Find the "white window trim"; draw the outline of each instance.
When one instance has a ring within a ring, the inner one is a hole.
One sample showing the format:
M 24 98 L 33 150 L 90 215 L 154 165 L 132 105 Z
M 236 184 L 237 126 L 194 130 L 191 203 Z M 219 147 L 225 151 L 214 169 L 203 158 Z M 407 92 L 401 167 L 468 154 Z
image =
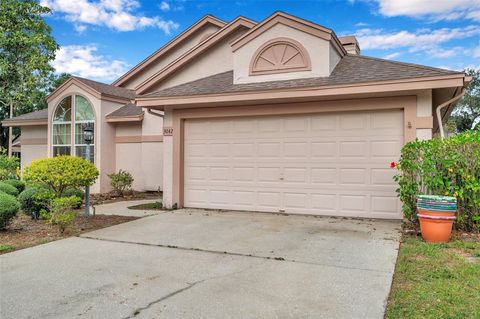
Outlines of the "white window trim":
M 76 156 L 76 146 L 87 146 L 87 144 L 75 144 L 75 128 L 76 124 L 81 124 L 94 123 L 94 142 L 96 139 L 96 118 L 94 114 L 94 120 L 81 120 L 77 121 L 75 120 L 76 100 L 76 96 L 81 96 L 86 99 L 94 113 L 94 110 L 92 103 L 88 99 L 83 96 L 79 94 L 72 94 L 63 97 L 57 104 L 53 113 L 52 120 L 52 128 L 50 133 L 52 140 L 52 157 L 54 157 L 54 147 L 70 147 L 70 156 Z M 53 144 L 54 136 L 54 125 L 58 124 L 70 124 L 70 144 Z M 72 98 L 71 115 L 71 121 L 55 121 L 54 119 L 57 109 L 62 101 L 69 96 Z M 89 144 L 93 149 L 93 163 L 96 164 L 96 150 L 95 143 L 91 143 L 93 144 Z

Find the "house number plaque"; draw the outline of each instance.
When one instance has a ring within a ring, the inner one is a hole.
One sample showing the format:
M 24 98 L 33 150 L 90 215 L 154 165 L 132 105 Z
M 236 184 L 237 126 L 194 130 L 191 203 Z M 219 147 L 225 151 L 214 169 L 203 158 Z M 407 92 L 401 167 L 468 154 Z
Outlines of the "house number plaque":
M 173 128 L 171 127 L 164 127 L 163 130 L 163 135 L 166 136 L 172 136 L 173 134 Z

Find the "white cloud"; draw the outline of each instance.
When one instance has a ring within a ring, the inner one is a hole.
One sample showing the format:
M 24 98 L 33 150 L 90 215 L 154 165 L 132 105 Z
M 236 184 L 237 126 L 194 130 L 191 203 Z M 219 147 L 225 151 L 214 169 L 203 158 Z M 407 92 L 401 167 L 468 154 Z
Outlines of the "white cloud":
M 480 0 L 373 0 L 379 4 L 379 10 L 382 15 L 390 17 L 397 16 L 407 16 L 417 18 L 427 18 L 435 21 L 442 20 L 469 19 L 480 20 Z
M 118 77 L 127 71 L 128 65 L 124 61 L 118 60 L 113 60 L 95 53 L 98 49 L 96 45 L 91 44 L 89 45 L 77 45 L 63 46 L 56 52 L 56 59 L 51 63 L 57 73 L 68 73 L 82 77 L 100 80 L 101 81 L 110 81 Z
M 427 54 L 432 57 L 439 58 L 448 58 L 453 57 L 459 54 L 460 53 L 465 52 L 465 49 L 461 47 L 456 47 L 448 49 L 436 48 L 428 50 L 427 49 Z
M 400 54 L 400 52 L 395 52 L 390 54 L 389 54 L 384 57 L 384 59 L 390 60 L 395 58 L 399 56 Z
M 480 45 L 478 46 L 477 47 L 473 49 L 473 54 L 472 54 L 474 58 L 480 58 Z
M 474 37 L 478 37 L 480 34 L 480 26 L 476 25 L 473 25 L 462 28 L 445 28 L 433 30 L 427 29 L 423 29 L 412 32 L 404 30 L 393 32 L 386 31 L 382 29 L 361 29 L 356 32 L 356 35 L 362 49 L 391 49 L 396 48 L 409 47 L 411 52 L 417 52 L 423 50 L 435 49 L 441 44 L 453 40 Z
M 162 1 L 159 6 L 159 8 L 163 11 L 168 11 L 170 10 L 170 6 L 168 2 L 164 1 Z
M 54 14 L 57 13 L 63 14 L 67 20 L 75 23 L 77 31 L 79 26 L 86 25 L 104 26 L 119 31 L 131 31 L 148 27 L 156 27 L 162 30 L 167 34 L 178 28 L 178 24 L 170 20 L 164 20 L 159 16 L 149 17 L 141 15 L 137 15 L 133 12 L 141 6 L 137 0 L 101 0 L 97 1 L 87 0 L 41 0 L 39 4 L 51 8 Z
M 75 24 L 74 27 L 75 31 L 77 31 L 79 33 L 84 33 L 82 32 L 86 31 L 87 28 L 88 27 L 82 24 L 78 25 L 80 24 Z

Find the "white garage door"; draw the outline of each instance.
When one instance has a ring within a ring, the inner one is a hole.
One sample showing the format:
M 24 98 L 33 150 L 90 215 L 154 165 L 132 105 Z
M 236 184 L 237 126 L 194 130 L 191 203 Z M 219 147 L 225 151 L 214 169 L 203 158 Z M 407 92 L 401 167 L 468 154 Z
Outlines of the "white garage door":
M 334 113 L 307 115 L 187 120 L 185 124 L 184 195 L 184 206 L 188 207 L 329 215 L 387 218 L 400 218 L 400 204 L 395 195 L 396 186 L 392 179 L 394 172 L 389 166 L 390 162 L 398 160 L 403 140 L 403 111 L 387 111 Z

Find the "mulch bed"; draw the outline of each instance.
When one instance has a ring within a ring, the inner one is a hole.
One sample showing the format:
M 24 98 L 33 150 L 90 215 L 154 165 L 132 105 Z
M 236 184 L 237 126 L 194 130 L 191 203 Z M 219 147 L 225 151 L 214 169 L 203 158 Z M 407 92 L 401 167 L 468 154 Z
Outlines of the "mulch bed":
M 127 222 L 138 219 L 140 217 L 109 215 L 101 215 L 91 216 L 85 224 L 82 212 L 78 211 L 78 216 L 72 225 L 62 234 L 60 232 L 57 226 L 51 225 L 42 220 L 33 220 L 25 214 L 19 213 L 6 230 L 0 231 L 0 247 L 11 247 L 8 249 L 0 249 L 0 254 L 6 253 L 13 250 L 17 250 L 77 235 L 87 232 Z
M 147 199 L 157 199 L 162 197 L 162 193 L 153 191 L 149 192 L 141 192 L 131 191 L 127 192 L 122 196 L 115 192 L 116 191 L 112 191 L 107 193 L 91 194 L 91 201 L 93 205 L 97 205 L 115 202 L 122 201 L 136 200 Z

